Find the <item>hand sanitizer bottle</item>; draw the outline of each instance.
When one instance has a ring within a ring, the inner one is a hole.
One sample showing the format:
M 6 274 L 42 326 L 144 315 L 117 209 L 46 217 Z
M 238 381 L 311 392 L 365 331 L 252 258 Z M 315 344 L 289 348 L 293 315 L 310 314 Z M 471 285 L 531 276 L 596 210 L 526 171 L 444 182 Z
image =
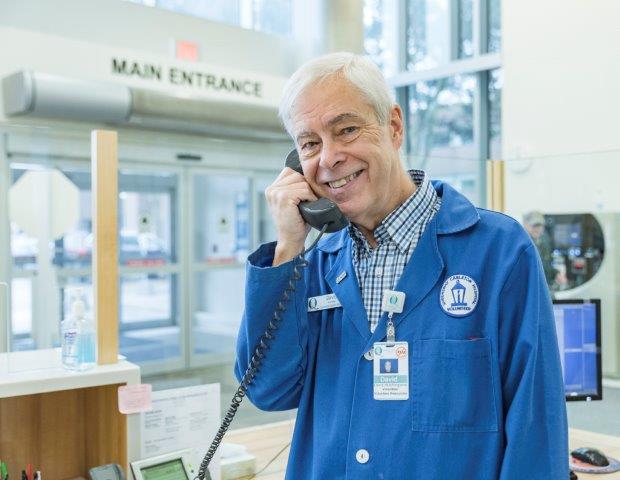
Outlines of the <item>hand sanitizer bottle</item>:
M 84 312 L 81 318 L 81 326 L 78 344 L 78 364 L 80 370 L 87 370 L 95 367 L 96 363 L 96 331 L 93 318 L 85 313 L 85 302 L 79 299 L 78 308 Z
M 70 370 L 85 370 L 95 366 L 95 333 L 94 322 L 86 316 L 86 310 L 85 303 L 79 291 L 71 304 L 70 314 L 68 318 L 63 321 L 61 325 L 62 349 L 62 363 L 64 367 Z

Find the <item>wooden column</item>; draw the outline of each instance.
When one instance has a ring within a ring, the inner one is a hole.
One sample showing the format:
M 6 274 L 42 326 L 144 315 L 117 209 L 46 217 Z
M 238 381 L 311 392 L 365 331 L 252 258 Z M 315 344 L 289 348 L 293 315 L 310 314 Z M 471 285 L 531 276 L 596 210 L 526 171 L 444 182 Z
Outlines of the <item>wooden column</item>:
M 92 268 L 94 307 L 98 338 L 98 365 L 116 363 L 118 356 L 118 324 L 119 301 L 118 286 L 119 282 L 118 271 L 118 227 L 117 223 L 118 199 L 118 180 L 117 133 L 112 131 L 96 130 L 91 133 L 92 201 L 93 235 L 93 250 Z
M 489 209 L 501 212 L 505 212 L 505 176 L 504 172 L 505 164 L 504 160 L 487 160 L 487 205 Z

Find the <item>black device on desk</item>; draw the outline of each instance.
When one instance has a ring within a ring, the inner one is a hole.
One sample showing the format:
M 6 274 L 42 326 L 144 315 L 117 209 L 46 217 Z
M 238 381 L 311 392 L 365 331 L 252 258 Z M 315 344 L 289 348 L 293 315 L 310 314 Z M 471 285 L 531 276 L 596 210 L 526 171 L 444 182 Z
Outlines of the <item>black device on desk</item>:
M 190 480 L 194 478 L 197 473 L 193 465 L 193 460 L 195 453 L 193 449 L 187 449 L 173 452 L 146 459 L 131 462 L 131 468 L 133 476 L 135 480 Z
M 609 465 L 610 463 L 606 456 L 598 450 L 593 448 L 588 448 L 582 447 L 571 452 L 571 456 L 581 461 L 594 466 L 600 467 L 604 467 Z
M 109 464 L 91 468 L 89 471 L 90 480 L 125 480 L 125 476 L 121 466 L 117 464 Z

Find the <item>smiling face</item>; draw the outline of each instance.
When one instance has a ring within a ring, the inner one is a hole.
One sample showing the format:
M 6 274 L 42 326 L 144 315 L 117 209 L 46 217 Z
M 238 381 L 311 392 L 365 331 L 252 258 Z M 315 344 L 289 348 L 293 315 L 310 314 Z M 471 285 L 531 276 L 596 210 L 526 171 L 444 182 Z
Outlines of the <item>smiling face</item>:
M 367 230 L 371 231 L 415 190 L 414 184 L 401 164 L 398 152 L 403 140 L 403 129 L 402 112 L 397 105 L 392 106 L 386 125 L 380 124 L 373 109 L 357 89 L 344 79 L 335 78 L 310 86 L 298 97 L 291 114 L 291 125 L 306 180 L 317 195 L 331 199 L 351 221 Z

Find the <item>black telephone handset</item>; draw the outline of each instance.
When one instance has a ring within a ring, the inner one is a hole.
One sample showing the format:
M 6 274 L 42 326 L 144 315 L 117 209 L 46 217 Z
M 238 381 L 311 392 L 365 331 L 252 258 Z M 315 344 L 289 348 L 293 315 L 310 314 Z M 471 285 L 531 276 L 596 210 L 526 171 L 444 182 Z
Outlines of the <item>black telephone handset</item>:
M 320 230 L 327 224 L 326 232 L 330 233 L 338 231 L 349 225 L 349 221 L 332 201 L 326 198 L 322 198 L 311 202 L 300 202 L 299 207 L 300 213 L 305 222 L 314 228 Z M 301 164 L 296 149 L 294 149 L 286 156 L 285 166 L 290 168 L 303 175 Z
M 265 332 L 259 339 L 255 347 L 254 352 L 237 390 L 234 394 L 229 408 L 200 466 L 198 474 L 194 480 L 212 479 L 208 467 L 246 394 L 247 390 L 257 374 L 271 342 L 275 337 L 274 333 L 278 328 L 282 319 L 282 315 L 294 295 L 296 288 L 296 282 L 302 278 L 301 270 L 308 265 L 304 255 L 314 248 L 325 232 L 336 232 L 346 227 L 350 222 L 333 202 L 325 198 L 311 202 L 300 202 L 299 207 L 300 213 L 306 223 L 320 231 L 310 246 L 299 253 L 294 265 L 292 274 Z M 303 174 L 297 151 L 293 149 L 286 158 L 285 166 Z

